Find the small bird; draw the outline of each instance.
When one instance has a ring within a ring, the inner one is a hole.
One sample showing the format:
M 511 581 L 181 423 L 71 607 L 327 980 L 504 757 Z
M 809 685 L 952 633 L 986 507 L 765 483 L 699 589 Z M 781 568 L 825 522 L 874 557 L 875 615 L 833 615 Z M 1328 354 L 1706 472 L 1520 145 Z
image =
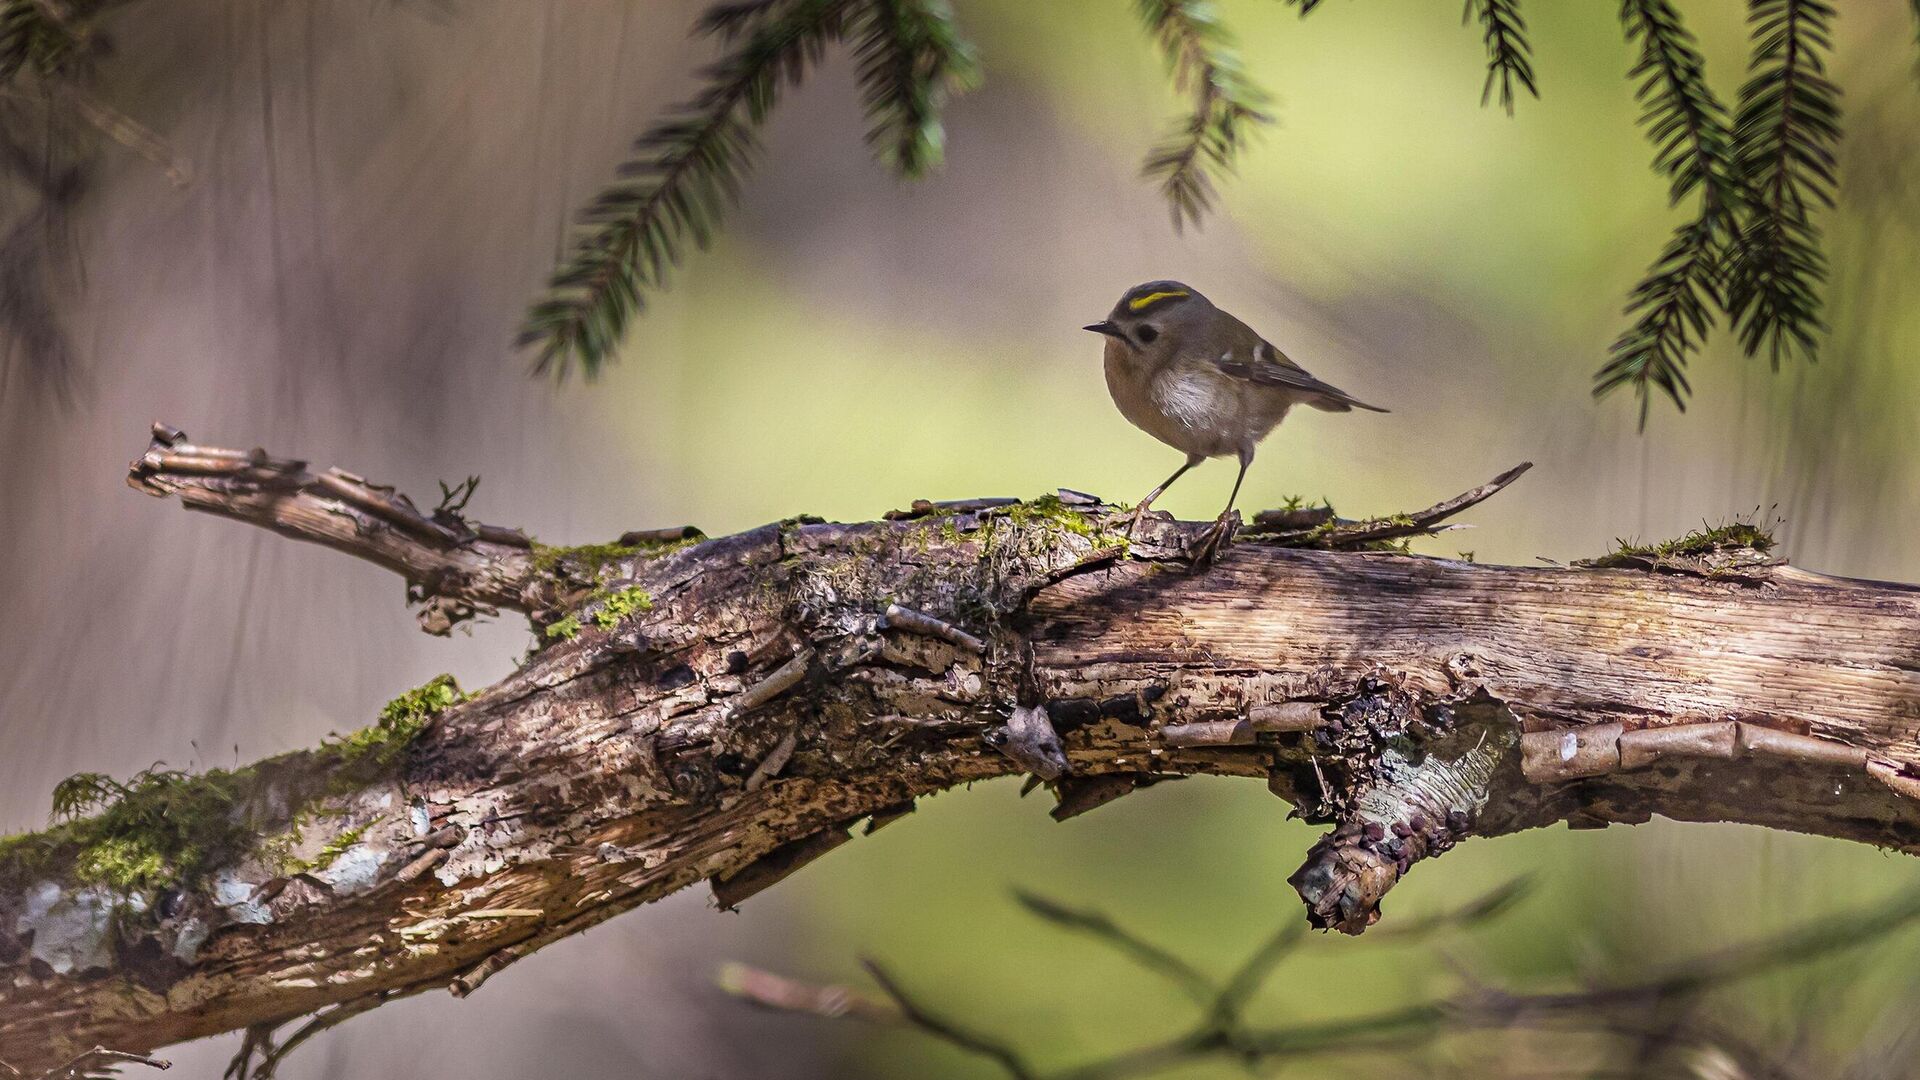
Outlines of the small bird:
M 1106 320 L 1083 327 L 1105 336 L 1104 367 L 1109 393 L 1126 419 L 1155 438 L 1187 454 L 1187 462 L 1145 496 L 1135 510 L 1128 529 L 1130 535 L 1154 501 L 1183 474 L 1207 458 L 1236 454 L 1241 466 L 1226 507 L 1201 551 L 1209 556 L 1225 538 L 1234 502 L 1258 444 L 1297 403 L 1336 413 L 1357 408 L 1387 413 L 1315 378 L 1236 317 L 1219 309 L 1195 289 L 1177 281 L 1159 280 L 1135 286 L 1124 294 Z

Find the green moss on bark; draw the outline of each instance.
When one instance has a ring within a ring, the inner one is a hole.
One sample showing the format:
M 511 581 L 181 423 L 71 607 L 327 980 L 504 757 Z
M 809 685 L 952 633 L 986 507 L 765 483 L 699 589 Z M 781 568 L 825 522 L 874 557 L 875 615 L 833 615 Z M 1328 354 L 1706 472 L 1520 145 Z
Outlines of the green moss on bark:
M 200 885 L 218 868 L 265 849 L 273 834 L 293 824 L 268 819 L 276 802 L 295 817 L 321 799 L 358 790 L 399 769 L 409 746 L 436 714 L 466 698 L 450 675 L 443 675 L 388 702 L 375 724 L 329 741 L 318 750 L 281 755 L 238 770 L 215 769 L 197 773 L 154 767 L 121 781 L 102 773 L 80 773 L 55 785 L 51 826 L 43 831 L 0 838 L 0 883 L 18 887 L 36 878 L 64 878 L 80 886 L 100 886 L 122 895 L 151 894 L 167 887 Z M 348 830 L 355 839 L 336 838 L 342 849 L 356 841 L 359 830 Z M 265 797 L 275 787 L 284 798 Z

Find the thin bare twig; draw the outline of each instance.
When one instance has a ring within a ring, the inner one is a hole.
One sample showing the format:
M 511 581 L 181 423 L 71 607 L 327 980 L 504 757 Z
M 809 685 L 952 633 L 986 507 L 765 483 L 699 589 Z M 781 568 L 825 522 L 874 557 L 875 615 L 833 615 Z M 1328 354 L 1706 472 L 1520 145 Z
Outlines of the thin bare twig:
M 1303 1058 L 1411 1049 L 1473 1030 L 1527 1028 L 1581 1032 L 1619 1041 L 1643 1060 L 1628 1075 L 1643 1075 L 1651 1060 L 1687 1047 L 1715 1048 L 1746 1071 L 1741 1075 L 1788 1080 L 1800 1075 L 1764 1047 L 1682 1007 L 1705 991 L 1866 944 L 1920 920 L 1920 895 L 1901 895 L 1878 907 L 1836 916 L 1678 963 L 1653 976 L 1568 992 L 1516 993 L 1471 984 L 1454 995 L 1350 1017 L 1259 1027 L 1244 1025 L 1240 1013 L 1253 994 L 1307 938 L 1297 926 L 1272 934 L 1216 991 L 1214 982 L 1188 962 L 1119 929 L 1104 915 L 1022 895 L 1025 906 L 1049 921 L 1089 933 L 1172 980 L 1205 1010 L 1195 1027 L 1175 1037 L 1056 1071 L 1038 1072 L 1003 1040 L 961 1028 L 905 997 L 895 980 L 870 962 L 866 965 L 898 1010 L 849 988 L 819 987 L 756 971 L 750 983 L 763 990 L 740 995 L 765 1006 L 824 1016 L 856 1016 L 876 1022 L 905 1024 L 966 1050 L 991 1058 L 1018 1080 L 1112 1080 L 1156 1074 L 1211 1058 L 1234 1058 L 1250 1069 Z M 1418 927 L 1419 934 L 1441 926 L 1473 926 L 1510 909 L 1526 888 L 1522 878 Z
M 1073 907 L 1025 890 L 1015 889 L 1015 900 L 1030 913 L 1058 927 L 1085 934 L 1114 949 L 1143 968 L 1170 981 L 1196 1003 L 1204 1005 L 1210 1002 L 1218 992 L 1212 980 L 1197 968 L 1170 951 L 1124 929 L 1105 913 L 1094 909 Z
M 103 1046 L 95 1046 L 67 1062 L 41 1074 L 40 1080 L 92 1080 L 97 1077 L 114 1075 L 121 1064 L 136 1064 L 162 1071 L 172 1068 L 169 1061 L 140 1054 L 113 1050 Z M 105 1071 L 99 1071 L 89 1067 L 97 1063 L 106 1065 Z M 9 1072 L 19 1073 L 8 1066 Z
M 1034 1080 L 1038 1075 L 1011 1046 L 996 1039 L 973 1032 L 952 1021 L 939 1017 L 917 1003 L 886 970 L 872 960 L 863 960 L 862 964 L 877 983 L 899 1009 L 905 1022 L 955 1047 L 993 1060 L 1014 1080 Z
M 1441 522 L 1483 501 L 1507 487 L 1532 467 L 1532 462 L 1524 462 L 1483 485 L 1419 511 L 1408 514 L 1362 521 L 1350 521 L 1333 517 L 1330 512 L 1309 527 L 1301 527 L 1295 511 L 1269 517 L 1257 514 L 1254 523 L 1241 529 L 1242 536 L 1287 546 L 1303 546 L 1339 550 L 1413 536 L 1433 535 L 1441 530 Z

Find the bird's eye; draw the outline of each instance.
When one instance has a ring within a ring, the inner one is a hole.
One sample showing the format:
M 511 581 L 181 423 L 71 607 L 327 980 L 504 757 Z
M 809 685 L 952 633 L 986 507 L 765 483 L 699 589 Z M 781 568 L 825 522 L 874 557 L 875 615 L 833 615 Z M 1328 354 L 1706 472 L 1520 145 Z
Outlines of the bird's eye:
M 1136 336 L 1142 344 L 1150 344 L 1156 340 L 1159 335 L 1158 332 L 1152 325 L 1141 325 L 1136 332 Z

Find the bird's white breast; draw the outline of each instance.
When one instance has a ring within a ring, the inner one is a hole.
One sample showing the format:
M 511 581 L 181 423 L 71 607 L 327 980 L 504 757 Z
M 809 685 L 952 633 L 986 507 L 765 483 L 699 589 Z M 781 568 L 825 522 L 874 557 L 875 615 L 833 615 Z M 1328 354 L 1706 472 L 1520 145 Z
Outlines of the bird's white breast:
M 1226 378 L 1197 373 L 1190 367 L 1178 378 L 1175 373 L 1176 364 L 1153 370 L 1140 363 L 1127 347 L 1110 345 L 1105 358 L 1105 372 L 1109 390 L 1123 415 L 1132 423 L 1160 441 L 1188 453 L 1217 456 L 1234 452 L 1238 448 L 1229 434 L 1240 429 L 1240 397 Z

